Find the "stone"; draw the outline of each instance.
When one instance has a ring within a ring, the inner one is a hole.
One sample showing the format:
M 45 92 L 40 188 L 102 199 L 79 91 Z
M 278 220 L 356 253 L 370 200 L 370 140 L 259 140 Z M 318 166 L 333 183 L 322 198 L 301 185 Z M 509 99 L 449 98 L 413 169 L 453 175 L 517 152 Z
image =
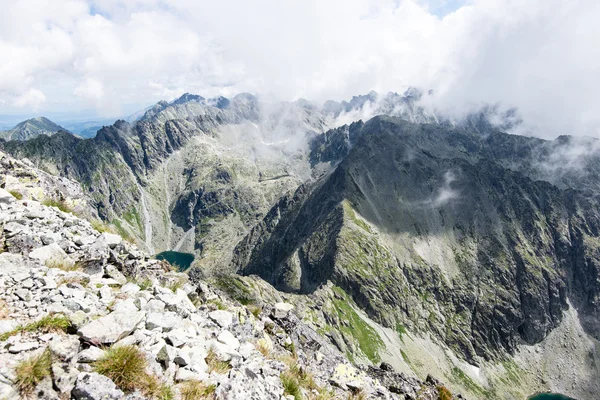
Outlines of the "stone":
M 72 398 L 76 400 L 117 400 L 124 397 L 124 393 L 116 387 L 113 381 L 108 378 L 97 373 L 89 373 L 83 372 L 78 375 L 75 386 L 71 393 Z
M 274 318 L 278 319 L 282 319 L 288 316 L 289 312 L 294 309 L 294 305 L 287 303 L 279 302 L 281 303 L 276 303 L 273 309 L 272 313 Z
M 110 264 L 107 264 L 105 268 L 105 274 L 116 281 L 121 285 L 123 285 L 127 284 L 127 279 L 114 265 Z
M 15 202 L 16 200 L 14 196 L 4 189 L 2 188 L 0 188 L 0 204 L 9 204 Z
M 88 314 L 83 311 L 80 310 L 75 312 L 68 315 L 69 321 L 70 319 L 71 324 L 75 329 L 79 329 L 89 321 L 89 317 Z
M 159 351 L 157 355 L 156 356 L 156 360 L 165 364 L 166 365 L 174 361 L 174 360 L 177 355 L 177 349 L 169 345 L 164 345 Z
M 88 342 L 96 344 L 110 344 L 116 342 L 132 333 L 134 329 L 138 326 L 145 316 L 145 312 L 113 312 L 108 315 L 92 321 L 78 330 L 78 335 Z
M 232 313 L 229 312 L 224 310 L 217 310 L 209 313 L 209 318 L 219 325 L 219 326 L 223 328 L 227 328 L 232 325 L 233 321 L 233 317 Z
M 9 351 L 10 353 L 15 354 L 26 351 L 31 351 L 29 350 L 37 349 L 40 345 L 36 342 L 19 342 L 14 344 L 9 347 Z
M 113 249 L 119 244 L 123 241 L 120 235 L 103 232 L 101 236 L 102 238 L 108 246 L 112 249 Z
M 180 324 L 182 320 L 175 312 L 166 312 L 164 313 L 149 313 L 146 320 L 146 329 L 150 330 L 159 329 L 162 331 L 169 331 Z
M 190 354 L 186 351 L 182 350 L 178 350 L 174 359 L 173 360 L 174 363 L 180 366 L 186 366 L 190 364 L 191 363 L 191 359 Z
M 58 389 L 60 393 L 66 394 L 70 394 L 75 385 L 79 372 L 74 366 L 64 363 L 53 363 L 52 366 L 52 373 L 54 386 Z
M 144 306 L 144 310 L 149 311 L 147 312 L 158 313 L 163 312 L 165 309 L 165 303 L 159 300 L 155 299 L 152 299 L 148 301 L 148 303 Z
M 217 338 L 218 341 L 228 346 L 234 350 L 236 351 L 238 350 L 240 346 L 240 342 L 230 331 L 226 330 L 225 330 L 219 334 Z
M 23 289 L 17 289 L 15 292 L 16 296 L 23 301 L 30 301 L 31 299 L 31 293 L 29 290 Z
M 49 347 L 53 354 L 57 356 L 64 361 L 69 361 L 75 358 L 78 354 L 80 345 L 79 340 L 76 336 L 70 335 L 55 335 L 49 343 Z
M 79 353 L 77 357 L 77 361 L 81 363 L 91 363 L 96 361 L 103 357 L 106 351 L 94 346 L 91 346 L 87 349 L 83 350 Z
M 131 282 L 128 283 L 127 283 L 121 288 L 121 292 L 129 295 L 133 295 L 141 291 L 140 287 L 136 284 Z
M 39 260 L 42 264 L 46 264 L 50 260 L 57 260 L 64 261 L 69 263 L 73 262 L 59 245 L 53 242 L 52 244 L 40 247 L 30 252 L 29 255 L 30 258 Z

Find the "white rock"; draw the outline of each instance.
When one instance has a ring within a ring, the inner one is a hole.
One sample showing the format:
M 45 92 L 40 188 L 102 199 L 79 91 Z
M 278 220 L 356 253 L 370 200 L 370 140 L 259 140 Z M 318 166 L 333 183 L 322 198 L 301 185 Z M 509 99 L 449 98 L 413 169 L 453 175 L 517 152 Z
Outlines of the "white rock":
M 109 247 L 112 249 L 122 242 L 122 237 L 116 234 L 106 233 L 107 232 L 101 234 L 101 236 Z
M 4 189 L 2 188 L 0 188 L 0 204 L 8 204 L 12 203 L 16 200 L 14 196 Z
M 232 313 L 229 312 L 224 310 L 217 310 L 209 313 L 209 318 L 211 319 L 223 328 L 227 328 L 232 325 L 233 321 L 233 317 Z
M 76 336 L 70 335 L 55 335 L 48 345 L 53 354 L 57 356 L 64 361 L 69 361 L 76 357 L 78 353 L 80 345 L 79 340 Z
M 273 316 L 278 319 L 284 318 L 288 315 L 290 311 L 294 309 L 294 305 L 287 303 L 279 302 L 281 303 L 276 303 L 273 310 Z
M 71 263 L 73 262 L 67 255 L 61 247 L 56 243 L 52 243 L 52 244 L 45 246 L 37 248 L 29 253 L 30 258 L 39 260 L 43 264 L 50 260 L 63 260 L 66 262 Z
M 133 283 L 130 282 L 130 283 L 123 284 L 125 285 L 121 288 L 121 292 L 129 295 L 133 295 L 137 293 L 141 290 L 139 286 L 137 284 Z
M 112 312 L 111 314 L 93 321 L 80 328 L 77 333 L 85 340 L 91 343 L 104 344 L 108 344 L 116 342 L 132 333 L 134 329 L 138 326 L 145 316 L 145 312 Z
M 218 341 L 230 347 L 234 350 L 238 350 L 240 346 L 240 341 L 230 332 L 231 331 L 225 330 L 219 334 L 217 338 Z
M 105 355 L 105 350 L 100 349 L 94 346 L 92 346 L 84 350 L 79 353 L 77 361 L 81 363 L 89 363 L 97 361 Z
M 182 320 L 175 312 L 167 312 L 163 313 L 149 313 L 147 317 L 146 324 L 146 329 L 153 330 L 159 328 L 163 331 L 169 331 L 180 324 Z
M 148 312 L 159 313 L 164 311 L 165 309 L 165 303 L 161 301 L 156 299 L 152 299 L 144 306 L 144 310 L 147 310 Z
M 249 342 L 244 342 L 246 343 L 241 344 L 238 350 L 238 351 L 242 356 L 245 360 L 251 357 L 255 350 L 255 346 L 253 344 Z
M 39 347 L 39 344 L 36 342 L 19 342 L 14 344 L 9 347 L 9 352 L 13 354 L 19 353 L 25 351 L 29 351 L 35 349 Z
M 116 281 L 121 285 L 125 285 L 127 282 L 127 278 L 113 265 L 110 264 L 105 267 L 105 274 Z
M 124 398 L 124 393 L 116 387 L 116 385 L 108 378 L 97 373 L 87 373 L 83 372 L 78 375 L 75 387 L 71 393 L 72 398 L 76 400 L 116 400 Z
M 187 351 L 179 350 L 178 350 L 174 359 L 173 360 L 174 363 L 178 365 L 183 367 L 188 365 L 191 363 L 191 359 L 190 355 Z

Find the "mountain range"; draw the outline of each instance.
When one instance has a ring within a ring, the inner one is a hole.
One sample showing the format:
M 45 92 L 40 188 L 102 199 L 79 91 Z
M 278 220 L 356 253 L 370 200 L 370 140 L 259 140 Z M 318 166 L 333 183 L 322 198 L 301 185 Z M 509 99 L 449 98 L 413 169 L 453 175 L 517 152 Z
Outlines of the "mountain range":
M 254 282 L 239 295 L 249 297 L 271 296 L 274 288 L 293 297 L 306 306 L 305 319 L 357 364 L 389 363 L 399 371 L 421 377 L 431 372 L 446 378 L 470 398 L 523 398 L 537 391 L 551 390 L 588 400 L 599 392 L 600 286 L 600 159 L 597 139 L 563 136 L 551 141 L 505 133 L 520 121 L 515 110 L 499 115 L 494 108 L 485 108 L 457 121 L 421 105 L 423 96 L 431 96 L 411 89 L 403 94 L 374 92 L 342 102 L 265 102 L 249 94 L 213 99 L 187 94 L 172 102 L 160 102 L 132 118 L 101 128 L 93 139 L 81 139 L 63 130 L 53 135 L 39 135 L 28 140 L 0 142 L 0 147 L 15 157 L 28 159 L 44 171 L 80 182 L 97 216 L 152 254 L 171 251 L 195 255 L 188 273 L 191 279 L 230 276 Z

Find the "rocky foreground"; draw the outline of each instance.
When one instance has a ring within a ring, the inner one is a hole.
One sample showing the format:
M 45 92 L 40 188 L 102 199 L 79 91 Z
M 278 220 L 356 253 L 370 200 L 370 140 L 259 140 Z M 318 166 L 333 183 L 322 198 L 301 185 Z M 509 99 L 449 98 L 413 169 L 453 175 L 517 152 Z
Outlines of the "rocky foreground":
M 105 227 L 60 210 L 61 203 L 50 207 L 30 198 L 18 200 L 19 194 L 0 189 L 0 398 L 85 399 L 199 399 L 203 398 L 230 399 L 450 399 L 452 395 L 431 376 L 424 382 L 394 372 L 386 363 L 376 368 L 357 368 L 317 333 L 298 319 L 291 304 L 240 304 L 207 282 L 189 282 L 187 274 L 172 271 L 168 264 L 150 258 L 117 235 L 104 231 Z

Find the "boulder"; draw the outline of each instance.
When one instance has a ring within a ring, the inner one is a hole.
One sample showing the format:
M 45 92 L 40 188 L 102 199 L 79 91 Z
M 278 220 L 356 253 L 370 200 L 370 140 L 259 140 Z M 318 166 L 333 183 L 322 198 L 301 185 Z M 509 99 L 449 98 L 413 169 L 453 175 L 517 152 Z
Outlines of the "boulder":
M 2 188 L 0 188 L 0 204 L 9 204 L 15 201 L 16 200 L 14 196 L 4 189 Z
M 227 328 L 232 325 L 233 321 L 233 314 L 227 311 L 223 310 L 217 310 L 209 313 L 209 318 L 219 325 L 219 326 L 223 328 Z
M 104 356 L 105 352 L 106 351 L 94 346 L 92 346 L 80 352 L 78 355 L 77 361 L 80 363 L 89 363 L 94 362 L 98 360 Z
M 106 377 L 97 373 L 79 373 L 75 386 L 71 393 L 72 398 L 79 400 L 117 400 L 123 398 L 125 394 L 117 388 L 113 381 Z
M 138 325 L 145 318 L 145 312 L 140 312 L 120 311 L 118 312 L 113 312 L 108 315 L 95 320 L 80 328 L 77 333 L 81 337 L 86 341 L 96 344 L 111 344 L 131 334 Z
M 40 261 L 40 263 L 45 264 L 50 260 L 63 261 L 72 264 L 73 262 L 67 255 L 63 249 L 56 243 L 52 243 L 52 244 L 35 249 L 29 253 L 29 257 Z

